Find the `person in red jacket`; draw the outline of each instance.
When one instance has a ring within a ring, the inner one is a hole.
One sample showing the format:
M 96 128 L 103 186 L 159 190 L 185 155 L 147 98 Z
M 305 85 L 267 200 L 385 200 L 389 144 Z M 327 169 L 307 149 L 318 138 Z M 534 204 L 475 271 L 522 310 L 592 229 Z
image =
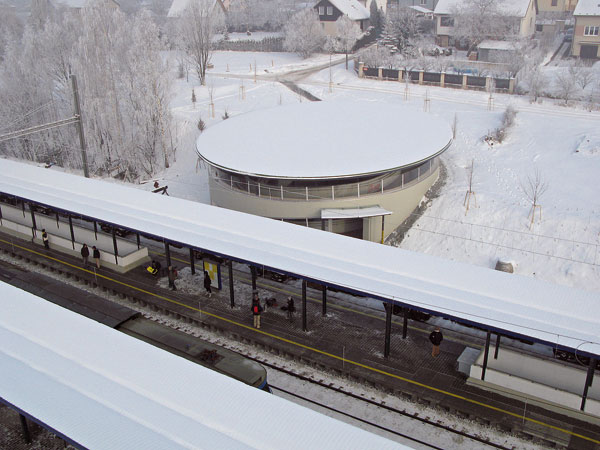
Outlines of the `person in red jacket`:
M 260 329 L 260 316 L 263 309 L 260 303 L 257 291 L 254 291 L 253 296 L 251 308 L 254 320 L 254 327 L 258 329 Z

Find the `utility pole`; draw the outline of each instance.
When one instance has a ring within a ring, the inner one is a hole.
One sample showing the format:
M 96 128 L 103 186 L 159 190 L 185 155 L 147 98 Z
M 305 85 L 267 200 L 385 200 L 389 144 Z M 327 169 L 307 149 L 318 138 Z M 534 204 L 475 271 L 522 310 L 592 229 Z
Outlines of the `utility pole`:
M 86 144 L 84 135 L 83 124 L 81 114 L 76 76 L 72 74 L 70 76 L 72 82 L 72 86 L 74 101 L 74 113 L 77 120 L 79 136 L 82 158 L 84 174 L 85 177 L 89 178 L 89 174 L 87 158 L 86 151 Z

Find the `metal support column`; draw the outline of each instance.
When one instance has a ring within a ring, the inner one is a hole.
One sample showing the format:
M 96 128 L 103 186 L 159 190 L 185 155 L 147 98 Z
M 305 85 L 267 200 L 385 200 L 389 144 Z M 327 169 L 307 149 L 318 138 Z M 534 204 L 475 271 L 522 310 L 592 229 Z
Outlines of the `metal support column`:
M 138 251 L 140 248 L 140 234 L 138 233 L 136 233 L 136 239 Z
M 485 379 L 485 375 L 487 367 L 489 352 L 491 333 L 492 332 L 488 331 L 486 337 L 486 342 L 484 352 L 484 358 L 482 370 L 481 380 L 484 381 Z
M 307 285 L 306 280 L 302 280 L 302 327 L 303 331 L 307 331 L 307 312 L 306 289 Z
M 189 250 L 190 256 L 189 254 L 190 260 L 191 273 L 194 274 L 196 273 L 195 268 L 195 260 L 194 251 L 191 247 Z
M 112 229 L 112 235 L 114 254 L 115 260 L 115 264 L 118 265 L 118 250 L 117 245 L 116 232 L 114 226 Z
M 407 308 L 403 308 L 403 327 L 402 338 L 405 339 L 406 339 L 407 335 L 408 323 L 408 315 L 409 309 Z
M 164 242 L 165 249 L 165 253 L 167 268 L 170 266 L 171 266 L 171 261 L 169 244 L 168 242 Z
M 381 244 L 384 244 L 384 229 L 385 225 L 384 223 L 385 217 L 383 214 L 381 217 L 382 224 L 381 229 Z
M 230 300 L 231 308 L 234 308 L 235 305 L 234 300 L 234 277 L 233 272 L 232 261 L 228 259 L 229 280 L 229 286 Z
M 326 316 L 327 308 L 327 286 L 323 285 L 322 288 L 322 316 Z
M 26 217 L 25 210 L 25 202 L 23 201 L 21 202 L 22 206 L 22 213 L 24 218 Z
M 592 382 L 596 366 L 596 359 L 591 357 L 588 369 L 582 399 L 580 410 L 584 411 L 586 401 L 588 392 L 588 388 L 592 385 Z
M 28 426 L 26 417 L 21 414 L 19 414 L 22 431 L 23 436 L 24 440 L 28 443 L 31 443 L 31 437 Z
M 29 203 L 29 207 L 31 215 L 32 223 L 32 231 L 34 238 L 35 236 L 35 230 L 37 229 L 35 217 L 35 213 L 31 203 Z
M 96 241 L 98 240 L 97 233 L 98 233 L 97 226 L 97 222 L 95 221 L 93 222 L 94 228 L 95 237 Z
M 256 281 L 257 275 L 255 266 L 251 266 L 250 268 L 251 272 L 252 282 L 252 289 L 254 292 L 257 288 L 257 283 Z
M 386 312 L 385 335 L 384 358 L 388 358 L 390 351 L 391 334 L 392 312 L 392 305 L 388 303 L 384 303 L 384 307 Z
M 496 342 L 495 346 L 494 359 L 497 359 L 498 357 L 499 347 L 501 339 L 501 335 L 498 333 L 497 335 Z
M 59 227 L 59 214 L 60 213 L 56 212 L 56 223 L 58 229 Z
M 70 232 L 72 242 L 72 246 L 73 250 L 75 249 L 74 244 L 75 241 L 74 232 L 71 213 L 70 215 L 69 213 L 68 217 Z

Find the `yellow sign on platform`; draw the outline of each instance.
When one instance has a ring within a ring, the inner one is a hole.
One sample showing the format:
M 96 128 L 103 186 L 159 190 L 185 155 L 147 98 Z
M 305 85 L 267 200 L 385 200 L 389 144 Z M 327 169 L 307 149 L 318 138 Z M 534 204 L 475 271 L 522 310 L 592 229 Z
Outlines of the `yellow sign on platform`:
M 208 272 L 210 278 L 212 282 L 212 287 L 217 289 L 222 290 L 220 265 L 216 263 L 205 261 L 203 263 L 204 271 Z

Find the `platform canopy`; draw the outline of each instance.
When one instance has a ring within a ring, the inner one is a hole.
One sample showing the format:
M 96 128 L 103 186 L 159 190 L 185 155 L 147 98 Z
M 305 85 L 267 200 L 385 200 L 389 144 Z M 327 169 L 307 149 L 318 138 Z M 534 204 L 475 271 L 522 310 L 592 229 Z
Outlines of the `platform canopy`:
M 523 337 L 557 347 L 590 355 L 600 356 L 600 299 L 598 293 L 554 284 L 535 279 L 417 253 L 331 233 L 181 199 L 154 194 L 115 183 L 89 179 L 27 164 L 0 159 L 0 193 L 12 195 L 83 216 L 100 220 L 238 261 L 259 265 L 315 282 L 454 319 L 496 332 Z
M 198 154 L 210 165 L 235 173 L 270 178 L 316 179 L 341 178 L 386 173 L 392 170 L 420 163 L 446 150 L 452 141 L 452 130 L 445 120 L 432 114 L 412 110 L 397 104 L 391 105 L 361 101 L 326 102 L 322 101 L 280 106 L 235 116 L 204 131 L 196 142 Z M 389 130 L 394 130 L 395 139 L 389 139 Z
M 402 449 L 406 447 L 244 384 L 89 319 L 0 281 L 0 401 L 10 406 L 56 433 L 77 447 L 97 450 L 234 449 Z

